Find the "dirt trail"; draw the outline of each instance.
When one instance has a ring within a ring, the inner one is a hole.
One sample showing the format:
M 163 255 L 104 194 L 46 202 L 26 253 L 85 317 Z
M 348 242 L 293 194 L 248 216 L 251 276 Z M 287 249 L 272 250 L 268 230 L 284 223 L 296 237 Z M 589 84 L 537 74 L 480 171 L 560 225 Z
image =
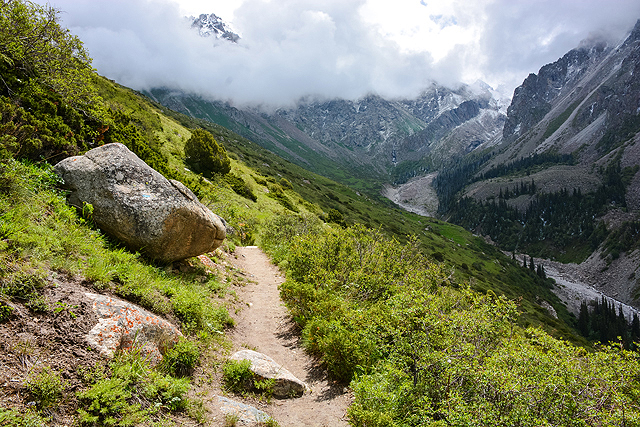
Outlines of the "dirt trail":
M 247 305 L 236 317 L 237 325 L 229 334 L 234 346 L 234 351 L 247 347 L 268 355 L 300 379 L 306 382 L 312 391 L 296 399 L 273 400 L 266 408 L 261 408 L 277 421 L 281 427 L 333 427 L 348 426 L 346 419 L 346 410 L 351 401 L 351 396 L 342 385 L 334 383 L 328 379 L 316 360 L 304 352 L 299 342 L 296 326 L 289 316 L 279 297 L 278 285 L 285 280 L 279 271 L 258 247 L 236 247 L 236 258 L 230 258 L 230 262 L 247 274 L 248 284 L 237 289 L 239 299 Z

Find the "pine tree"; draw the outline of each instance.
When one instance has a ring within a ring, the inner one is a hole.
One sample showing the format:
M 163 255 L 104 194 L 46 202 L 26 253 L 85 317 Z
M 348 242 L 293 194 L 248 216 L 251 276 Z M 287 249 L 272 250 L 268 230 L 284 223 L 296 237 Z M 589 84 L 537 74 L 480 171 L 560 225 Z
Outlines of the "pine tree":
M 581 304 L 579 316 L 578 321 L 578 329 L 583 336 L 588 337 L 590 332 L 589 324 L 590 320 L 589 317 L 589 313 L 588 306 L 584 300 Z
M 634 313 L 633 319 L 631 325 L 631 339 L 634 341 L 640 341 L 640 320 L 638 317 L 637 313 Z

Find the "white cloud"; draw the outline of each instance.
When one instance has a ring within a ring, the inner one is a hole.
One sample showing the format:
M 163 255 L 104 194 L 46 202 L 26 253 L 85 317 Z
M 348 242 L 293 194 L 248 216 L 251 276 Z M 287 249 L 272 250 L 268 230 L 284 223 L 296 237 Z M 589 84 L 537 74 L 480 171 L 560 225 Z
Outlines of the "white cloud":
M 462 79 L 471 82 L 479 78 L 494 86 L 500 85 L 509 94 L 528 74 L 557 59 L 594 31 L 600 31 L 620 39 L 640 15 L 640 3 L 635 0 L 549 0 L 526 1 L 506 0 L 396 0 L 235 0 L 181 0 L 181 4 L 166 0 L 49 0 L 63 11 L 63 22 L 86 43 L 99 73 L 138 90 L 161 85 L 174 87 L 240 103 L 284 105 L 307 95 L 326 97 L 356 98 L 371 92 L 391 97 L 416 95 L 431 79 L 450 85 Z M 198 7 L 202 13 L 215 13 L 230 21 L 243 37 L 238 45 L 204 39 L 189 29 L 182 16 L 197 13 Z

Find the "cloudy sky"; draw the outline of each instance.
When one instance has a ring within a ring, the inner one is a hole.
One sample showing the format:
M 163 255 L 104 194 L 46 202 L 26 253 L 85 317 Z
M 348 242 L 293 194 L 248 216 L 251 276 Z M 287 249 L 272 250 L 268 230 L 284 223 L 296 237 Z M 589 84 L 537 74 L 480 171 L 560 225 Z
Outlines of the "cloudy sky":
M 60 9 L 63 23 L 84 41 L 100 73 L 125 85 L 140 90 L 159 86 L 172 87 L 240 104 L 287 105 L 304 96 L 357 98 L 372 92 L 391 98 L 415 96 L 433 80 L 446 85 L 483 80 L 508 97 L 528 74 L 555 60 L 587 38 L 605 37 L 615 43 L 622 39 L 640 16 L 640 1 L 635 0 L 50 0 L 37 0 Z M 183 16 L 214 12 L 229 23 L 242 37 L 238 45 L 199 37 L 187 24 Z

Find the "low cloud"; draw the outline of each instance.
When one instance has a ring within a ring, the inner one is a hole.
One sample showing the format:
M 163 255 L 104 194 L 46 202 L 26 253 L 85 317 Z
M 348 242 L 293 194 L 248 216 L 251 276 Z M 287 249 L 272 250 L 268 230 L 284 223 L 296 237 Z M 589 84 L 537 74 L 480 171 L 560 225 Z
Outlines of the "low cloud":
M 306 96 L 355 99 L 372 92 L 391 98 L 415 96 L 433 80 L 448 85 L 464 80 L 482 79 L 510 94 L 527 75 L 561 56 L 596 30 L 613 39 L 621 38 L 640 15 L 638 0 L 616 0 L 604 5 L 598 0 L 515 2 L 511 0 L 453 1 L 438 5 L 411 3 L 411 31 L 402 33 L 402 18 L 394 35 L 382 20 L 374 21 L 361 12 L 371 6 L 370 0 L 281 0 L 275 1 L 247 0 L 234 12 L 233 25 L 242 35 L 239 45 L 200 37 L 189 26 L 176 3 L 160 0 L 53 0 L 52 5 L 61 10 L 63 23 L 82 39 L 94 60 L 94 65 L 102 75 L 139 90 L 162 86 L 197 93 L 210 98 L 228 100 L 238 105 L 245 104 L 284 106 Z M 415 41 L 426 40 L 422 48 L 407 48 L 403 41 L 408 33 Z M 428 42 L 435 45 L 448 47 L 444 53 L 429 48 Z M 426 22 L 433 27 L 419 27 L 419 22 Z

